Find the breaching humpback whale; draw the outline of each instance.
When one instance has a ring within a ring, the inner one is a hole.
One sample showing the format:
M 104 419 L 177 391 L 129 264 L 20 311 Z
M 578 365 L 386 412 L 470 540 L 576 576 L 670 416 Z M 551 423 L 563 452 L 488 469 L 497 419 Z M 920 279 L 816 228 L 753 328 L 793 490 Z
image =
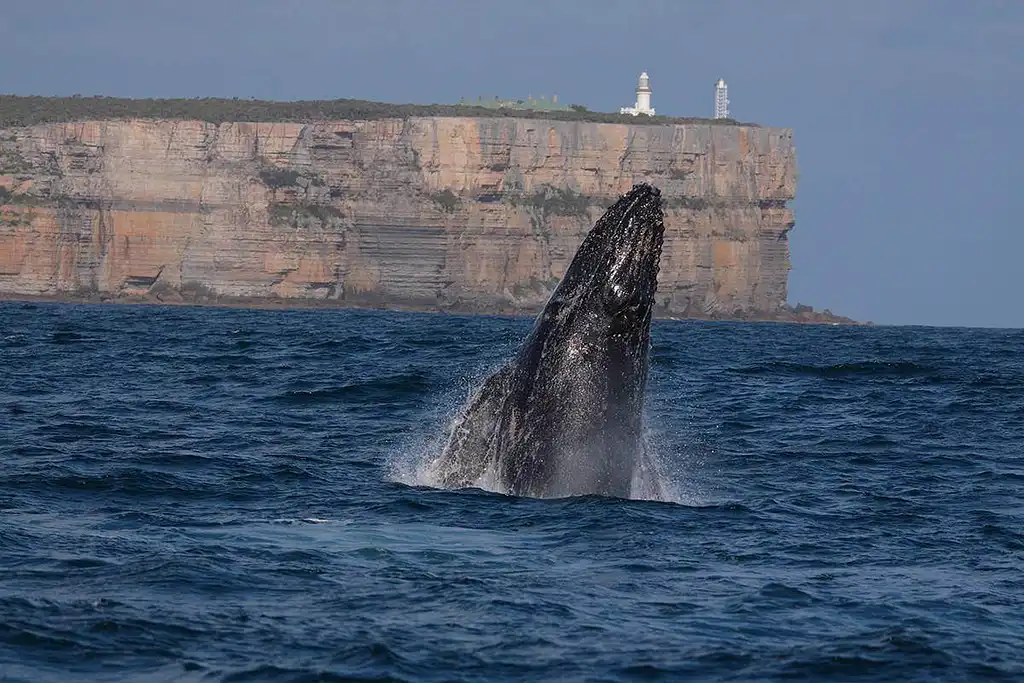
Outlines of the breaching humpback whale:
M 483 486 L 522 496 L 555 497 L 588 494 L 629 497 L 636 469 L 646 467 L 642 430 L 642 415 L 648 367 L 650 325 L 664 230 L 659 189 L 642 183 L 620 198 L 591 229 L 524 342 L 512 359 L 483 382 L 454 423 L 445 448 L 432 468 L 439 485 L 449 488 Z

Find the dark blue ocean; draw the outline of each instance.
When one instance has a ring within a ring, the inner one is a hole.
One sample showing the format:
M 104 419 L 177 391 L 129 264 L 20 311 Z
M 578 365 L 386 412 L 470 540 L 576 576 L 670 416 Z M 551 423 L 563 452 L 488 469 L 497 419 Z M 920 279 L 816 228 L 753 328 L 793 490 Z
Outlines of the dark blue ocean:
M 1024 680 L 1024 331 L 661 322 L 655 324 L 648 411 L 651 435 L 673 501 L 514 498 L 478 490 L 444 491 L 417 485 L 417 474 L 475 382 L 509 354 L 532 322 L 525 319 L 343 310 L 288 311 L 0 303 L 0 680 L 7 681 L 755 681 L 774 680 L 887 681 Z

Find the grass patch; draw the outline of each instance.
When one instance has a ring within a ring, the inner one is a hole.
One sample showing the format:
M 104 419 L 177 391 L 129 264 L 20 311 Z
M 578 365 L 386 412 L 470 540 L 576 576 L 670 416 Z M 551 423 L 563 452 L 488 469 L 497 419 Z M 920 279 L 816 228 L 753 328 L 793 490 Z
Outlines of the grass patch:
M 441 117 L 510 118 L 628 124 L 638 126 L 692 123 L 711 125 L 746 125 L 731 119 L 712 119 L 699 117 L 633 116 L 614 113 L 593 112 L 578 104 L 570 111 L 539 111 L 483 108 L 471 105 L 417 104 L 396 104 L 350 99 L 292 101 L 272 101 L 234 98 L 138 99 L 92 96 L 51 97 L 2 95 L 0 99 L 0 127 L 17 127 L 48 123 L 92 120 L 143 119 L 179 119 L 204 121 L 217 124 L 226 122 L 245 121 L 314 123 L 326 120 L 374 120 L 415 117 Z
M 31 173 L 33 169 L 26 159 L 17 151 L 8 149 L 6 150 L 0 149 L 0 174 L 7 175 L 15 175 Z
M 273 202 L 269 205 L 269 214 L 270 224 L 276 227 L 292 227 L 297 228 L 302 219 L 315 219 L 325 226 L 335 219 L 343 219 L 343 213 L 335 207 L 328 205 L 316 204 L 308 202 L 289 203 Z
M 683 208 L 692 210 L 703 211 L 715 205 L 714 203 L 702 197 L 680 196 L 663 197 L 662 203 L 667 208 Z
M 587 218 L 591 201 L 588 197 L 569 188 L 556 188 L 548 186 L 527 196 L 508 194 L 507 201 L 514 206 L 521 205 L 531 207 L 546 215 L 572 216 Z
M 461 202 L 458 196 L 450 189 L 446 188 L 445 190 L 430 195 L 430 199 L 442 209 L 446 213 L 453 213 L 460 206 Z
M 300 174 L 296 171 L 287 169 L 265 168 L 260 170 L 258 175 L 263 184 L 272 189 L 278 189 L 297 185 Z
M 35 195 L 13 192 L 6 188 L 0 187 L 0 204 L 5 204 L 17 206 L 33 207 L 44 206 L 52 203 L 45 198 Z

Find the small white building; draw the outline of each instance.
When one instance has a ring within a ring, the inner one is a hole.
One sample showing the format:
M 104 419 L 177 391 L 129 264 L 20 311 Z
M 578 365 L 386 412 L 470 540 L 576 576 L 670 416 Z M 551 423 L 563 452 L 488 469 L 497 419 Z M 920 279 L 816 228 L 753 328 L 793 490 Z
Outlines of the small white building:
M 629 114 L 635 116 L 641 114 L 651 116 L 655 115 L 655 111 L 651 106 L 651 92 L 648 74 L 644 72 L 640 74 L 636 91 L 636 101 L 633 107 L 625 107 L 620 109 L 620 114 Z

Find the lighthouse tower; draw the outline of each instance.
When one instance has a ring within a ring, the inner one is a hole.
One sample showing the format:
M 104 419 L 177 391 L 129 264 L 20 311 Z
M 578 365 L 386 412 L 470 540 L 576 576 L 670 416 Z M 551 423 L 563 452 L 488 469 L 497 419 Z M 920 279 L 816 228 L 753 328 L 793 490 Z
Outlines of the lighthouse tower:
M 651 107 L 651 91 L 647 72 L 642 72 L 638 80 L 638 84 L 636 92 L 636 99 L 635 108 L 641 113 L 653 115 L 654 111 Z
M 629 114 L 635 116 L 641 114 L 652 116 L 655 114 L 655 110 L 651 107 L 651 90 L 649 82 L 649 77 L 646 72 L 642 72 L 639 77 L 636 92 L 636 101 L 633 107 L 625 107 L 620 109 L 620 114 Z
M 730 117 L 729 108 L 728 89 L 724 79 L 719 79 L 716 85 L 715 92 L 714 119 L 725 119 Z

